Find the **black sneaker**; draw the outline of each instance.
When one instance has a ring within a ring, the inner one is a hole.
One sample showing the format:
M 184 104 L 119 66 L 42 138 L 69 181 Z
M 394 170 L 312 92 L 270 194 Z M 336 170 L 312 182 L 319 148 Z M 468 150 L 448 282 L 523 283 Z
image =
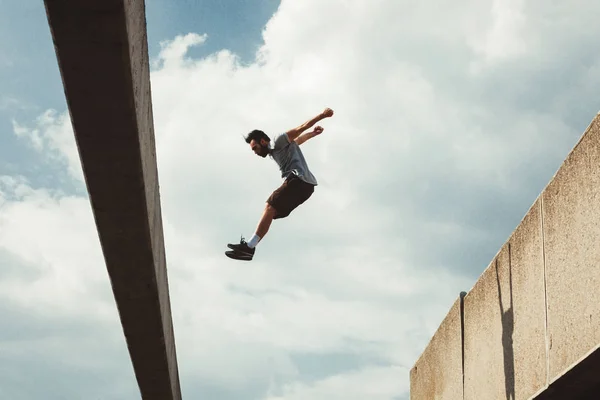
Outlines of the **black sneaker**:
M 237 260 L 250 261 L 254 258 L 253 257 L 252 255 L 243 254 L 238 252 L 234 250 L 230 250 L 225 252 L 225 255 L 230 258 Z
M 252 257 L 253 256 L 255 252 L 255 248 L 252 248 L 248 247 L 247 243 L 243 237 L 244 236 L 242 236 L 239 244 L 231 244 L 231 243 L 227 245 L 230 249 L 234 250 L 236 253 Z

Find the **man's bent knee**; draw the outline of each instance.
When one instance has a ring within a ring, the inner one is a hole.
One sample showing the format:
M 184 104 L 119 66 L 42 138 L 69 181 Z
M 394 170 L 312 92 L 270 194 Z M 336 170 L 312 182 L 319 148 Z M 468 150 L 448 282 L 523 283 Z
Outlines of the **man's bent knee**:
M 275 217 L 277 213 L 277 211 L 271 204 L 267 203 L 265 208 L 265 212 L 273 217 Z

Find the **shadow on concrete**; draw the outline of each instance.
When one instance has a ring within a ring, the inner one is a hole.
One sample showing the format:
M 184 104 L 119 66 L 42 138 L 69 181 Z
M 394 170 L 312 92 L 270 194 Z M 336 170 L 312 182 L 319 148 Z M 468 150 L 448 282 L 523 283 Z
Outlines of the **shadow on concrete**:
M 501 313 L 502 329 L 502 337 L 505 383 L 506 400 L 515 400 L 515 378 L 514 355 L 513 341 L 514 323 L 513 295 L 512 286 L 512 276 L 511 250 L 509 242 L 508 247 L 508 260 L 510 307 L 504 311 L 502 299 L 502 293 L 498 269 L 498 258 L 495 262 L 498 289 L 499 303 Z

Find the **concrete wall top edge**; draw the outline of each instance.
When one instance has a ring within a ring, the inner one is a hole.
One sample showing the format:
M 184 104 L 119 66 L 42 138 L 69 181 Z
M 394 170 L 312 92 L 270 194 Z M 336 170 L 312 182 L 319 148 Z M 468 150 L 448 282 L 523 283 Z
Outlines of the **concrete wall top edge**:
M 544 196 L 549 187 L 556 179 L 558 175 L 562 172 L 563 168 L 570 160 L 581 145 L 584 140 L 588 134 L 594 127 L 598 123 L 600 123 L 600 111 L 598 111 L 579 138 L 572 148 L 567 154 L 554 173 L 550 178 L 548 182 L 537 198 L 538 200 Z
M 560 173 L 563 168 L 562 168 L 569 160 L 580 145 L 588 133 L 593 128 L 596 123 L 600 123 L 600 112 L 599 110 L 592 120 L 574 146 L 569 152 L 565 158 L 561 163 L 544 188 L 538 195 L 526 211 L 514 230 L 510 233 L 508 237 L 491 259 L 480 275 L 479 279 L 489 269 L 493 266 L 496 260 L 500 255 L 504 248 L 507 246 L 528 217 L 534 207 L 538 207 L 548 189 Z M 472 287 L 467 292 L 467 297 L 477 283 L 477 280 Z
M 473 400 L 483 398 L 520 398 L 534 392 L 545 383 L 545 324 L 544 275 L 541 214 L 541 202 L 538 199 L 490 265 L 480 277 L 464 303 L 464 351 L 465 367 L 464 371 L 465 391 L 464 399 Z
M 565 179 L 563 175 L 567 174 L 573 159 L 580 157 L 579 152 L 581 146 L 586 144 L 586 138 L 591 131 L 597 130 L 600 123 L 600 111 L 598 111 L 590 123 L 561 163 L 556 171 L 525 213 L 518 224 L 498 250 L 477 280 L 465 295 L 465 308 L 473 295 L 473 291 L 480 285 L 483 277 L 490 274 L 490 269 L 495 268 L 498 261 L 503 258 L 512 243 L 520 243 L 524 241 L 531 241 L 527 246 L 534 249 L 534 253 L 540 253 L 540 260 L 543 260 L 543 247 L 538 251 L 540 241 L 539 238 L 534 240 L 527 237 L 533 229 L 538 230 L 537 224 L 539 223 L 539 234 L 543 235 L 542 214 L 542 203 L 556 181 Z M 452 314 L 460 303 L 460 296 L 454 303 L 423 351 L 411 369 L 411 379 L 416 366 L 423 362 L 427 357 L 432 347 L 436 347 L 436 342 L 446 323 L 450 320 Z M 536 278 L 529 276 L 527 271 L 519 271 L 523 279 L 527 279 L 528 285 L 536 284 L 536 291 L 544 292 L 537 287 Z M 525 346 L 530 338 L 536 338 L 536 344 L 539 340 L 537 332 L 526 332 L 527 338 L 522 341 L 521 345 Z M 535 256 L 524 256 L 529 259 L 528 264 L 534 262 L 537 266 L 539 262 L 535 260 Z M 536 377 L 537 385 L 541 384 L 540 379 L 541 368 Z M 536 356 L 545 353 L 538 349 Z M 541 331 L 542 324 L 538 324 L 537 330 Z M 539 265 L 535 274 L 539 275 Z M 516 366 L 520 365 L 518 359 Z M 525 310 L 522 305 L 520 310 Z
M 600 307 L 598 287 L 600 287 L 600 270 L 597 263 L 600 258 L 600 248 L 597 241 L 600 236 L 600 145 L 600 117 L 596 117 L 575 149 L 569 155 L 545 192 L 543 200 L 547 307 L 549 354 L 549 378 L 552 379 L 567 370 L 571 364 L 600 343 Z
M 412 370 L 417 366 L 424 356 L 424 354 L 432 345 L 438 337 L 440 335 L 442 327 L 451 319 L 453 318 L 453 313 L 460 307 L 460 303 L 461 299 L 459 295 L 452 304 L 436 330 L 430 338 L 425 347 L 423 352 L 421 354 L 413 364 L 410 370 Z
M 462 398 L 462 350 L 461 319 L 461 301 L 459 297 L 454 303 L 417 361 L 410 370 L 410 399 L 415 400 L 427 400 L 431 399 L 448 400 Z

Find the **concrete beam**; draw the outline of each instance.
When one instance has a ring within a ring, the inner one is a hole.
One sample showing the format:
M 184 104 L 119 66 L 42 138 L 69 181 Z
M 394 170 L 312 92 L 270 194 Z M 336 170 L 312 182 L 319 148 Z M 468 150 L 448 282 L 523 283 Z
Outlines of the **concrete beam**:
M 177 400 L 181 398 L 168 288 L 155 149 L 145 17 L 144 0 L 45 0 L 46 11 L 87 187 L 113 291 L 138 385 L 143 399 Z

